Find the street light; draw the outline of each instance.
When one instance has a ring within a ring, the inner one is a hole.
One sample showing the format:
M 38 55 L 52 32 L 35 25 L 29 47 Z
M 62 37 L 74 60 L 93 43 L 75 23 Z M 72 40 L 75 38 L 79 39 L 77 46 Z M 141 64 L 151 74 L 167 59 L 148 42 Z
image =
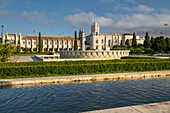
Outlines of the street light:
M 0 42 L 3 43 L 3 31 L 4 25 L 1 25 L 2 29 L 1 40 Z
M 166 37 L 169 37 L 167 35 L 167 31 L 168 25 L 166 22 L 164 25 L 166 29 Z
M 2 34 L 3 32 L 4 25 L 0 26 L 2 27 Z

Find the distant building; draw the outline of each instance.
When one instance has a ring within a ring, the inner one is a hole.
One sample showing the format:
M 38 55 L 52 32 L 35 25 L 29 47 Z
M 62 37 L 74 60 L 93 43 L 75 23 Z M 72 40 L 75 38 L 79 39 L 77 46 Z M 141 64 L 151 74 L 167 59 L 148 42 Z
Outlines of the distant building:
M 54 52 L 62 50 L 73 51 L 74 47 L 74 42 L 75 38 L 73 37 L 41 37 L 42 41 L 43 49 L 42 51 L 44 52 L 49 51 L 56 51 Z M 39 37 L 37 36 L 25 36 L 22 41 L 22 45 L 21 46 L 25 48 L 28 48 L 29 51 L 36 52 L 38 51 L 39 43 Z M 78 48 L 80 49 L 80 41 L 78 41 L 78 46 L 79 44 Z
M 23 44 L 22 43 L 22 36 L 21 32 L 18 36 L 17 32 L 16 34 L 10 34 L 6 33 L 8 34 L 3 34 L 0 39 L 0 43 L 1 41 L 4 45 L 6 39 L 8 42 L 6 42 L 16 46 L 19 45 Z
M 122 41 L 123 46 L 128 38 L 131 46 L 132 44 L 133 35 L 128 33 L 120 35 L 116 34 L 112 35 L 108 35 L 100 34 L 100 27 L 98 23 L 96 22 L 94 22 L 91 26 L 91 34 L 87 36 L 85 36 L 85 34 L 84 29 L 83 29 L 79 31 L 78 44 L 78 50 L 83 50 L 81 51 L 89 50 L 93 50 L 104 51 L 102 50 L 109 51 L 113 48 L 114 45 L 120 45 Z M 41 37 L 42 41 L 43 49 L 42 51 L 44 52 L 49 51 L 58 51 L 62 50 L 69 51 L 74 51 L 74 42 L 75 38 L 73 37 Z M 19 45 L 24 48 L 23 50 L 27 48 L 29 50 L 27 51 L 38 52 L 39 39 L 38 36 L 27 36 L 23 37 L 21 33 L 19 35 L 15 34 L 10 34 L 6 33 L 8 34 L 3 34 L 1 38 L 0 36 L 0 42 L 5 43 L 5 40 L 8 40 L 8 42 L 6 42 L 16 46 Z M 141 38 L 138 36 L 136 36 L 137 43 L 139 44 L 143 44 L 144 42 L 144 38 L 145 37 Z
M 91 26 L 91 34 L 87 36 L 84 35 L 84 29 L 82 32 L 80 29 L 79 34 L 79 39 L 81 40 L 81 44 L 86 44 L 81 46 L 85 47 L 86 50 L 105 50 L 107 51 L 111 49 L 115 45 L 120 45 L 122 40 L 122 42 L 124 46 L 126 41 L 128 38 L 131 46 L 132 42 L 133 36 L 132 34 L 128 34 L 128 33 L 120 35 L 116 34 L 112 35 L 108 35 L 100 34 L 100 27 L 98 23 L 96 22 L 94 22 Z M 137 43 L 139 44 L 143 44 L 144 42 L 144 37 L 142 38 L 139 37 L 141 36 L 136 36 Z M 85 50 L 83 49 L 81 49 L 83 50 Z
M 24 51 L 27 47 L 28 51 L 37 52 L 38 52 L 39 42 L 39 37 L 37 36 L 28 36 L 22 37 L 21 32 L 20 35 L 14 34 L 10 34 L 6 33 L 8 34 L 3 34 L 2 38 L 1 36 L 0 38 L 0 42 L 5 43 L 5 41 L 6 39 L 8 44 L 9 43 L 15 46 L 19 45 L 24 49 L 21 51 Z M 54 51 L 56 52 L 62 50 L 73 51 L 74 49 L 74 42 L 75 38 L 73 37 L 41 37 L 42 41 L 43 49 L 42 51 L 44 52 L 49 51 Z M 81 44 L 79 39 L 78 41 L 78 47 L 79 51 L 81 48 Z

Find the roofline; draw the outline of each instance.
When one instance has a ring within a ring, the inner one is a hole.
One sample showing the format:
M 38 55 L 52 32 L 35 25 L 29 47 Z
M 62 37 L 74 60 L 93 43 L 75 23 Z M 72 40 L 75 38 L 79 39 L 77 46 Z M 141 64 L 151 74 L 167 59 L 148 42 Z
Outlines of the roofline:
M 43 36 L 40 38 L 45 39 L 57 39 L 70 40 L 74 40 L 76 38 L 72 37 L 53 37 Z M 40 37 L 38 36 L 27 36 L 23 37 L 23 39 L 38 39 Z

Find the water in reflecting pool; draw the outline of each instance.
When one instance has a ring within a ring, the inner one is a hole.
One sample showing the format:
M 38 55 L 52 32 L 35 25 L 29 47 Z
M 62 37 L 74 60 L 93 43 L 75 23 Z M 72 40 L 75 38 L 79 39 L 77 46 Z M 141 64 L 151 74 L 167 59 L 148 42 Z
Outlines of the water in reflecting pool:
M 170 78 L 160 78 L 158 79 L 139 80 L 117 81 L 110 81 L 89 83 L 69 84 L 57 85 L 35 86 L 30 87 L 12 88 L 6 88 L 0 89 L 0 113 L 48 113 L 75 113 L 80 112 L 89 111 L 119 107 L 127 106 L 132 105 L 136 105 L 150 103 L 168 101 L 170 101 Z

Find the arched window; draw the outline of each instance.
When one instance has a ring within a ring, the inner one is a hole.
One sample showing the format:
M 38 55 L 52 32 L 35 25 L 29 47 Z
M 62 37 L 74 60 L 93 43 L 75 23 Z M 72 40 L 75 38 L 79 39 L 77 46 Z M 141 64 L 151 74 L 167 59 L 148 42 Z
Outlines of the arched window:
M 96 44 L 98 44 L 98 40 L 96 40 Z
M 90 46 L 89 48 L 88 46 L 86 50 L 90 50 Z
M 102 38 L 102 40 L 102 45 L 104 42 Z
M 104 50 L 104 46 L 102 46 L 103 51 Z
M 98 48 L 98 46 L 96 46 L 96 51 Z

